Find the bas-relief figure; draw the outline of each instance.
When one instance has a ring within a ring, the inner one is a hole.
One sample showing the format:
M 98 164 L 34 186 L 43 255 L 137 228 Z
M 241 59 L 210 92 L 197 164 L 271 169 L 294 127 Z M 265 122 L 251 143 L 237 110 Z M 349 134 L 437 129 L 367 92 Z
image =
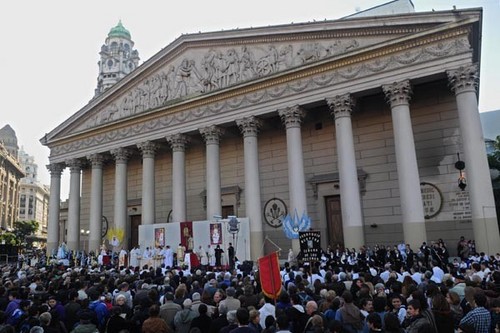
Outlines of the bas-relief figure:
M 147 122 L 101 134 L 59 146 L 54 147 L 51 151 L 51 157 L 71 151 L 107 142 L 141 133 L 145 126 L 151 130 L 168 126 L 175 126 L 186 121 L 222 112 L 222 110 L 241 108 L 249 104 L 253 104 L 290 94 L 295 94 L 303 91 L 334 84 L 364 76 L 371 75 L 388 70 L 399 68 L 412 64 L 421 63 L 444 56 L 463 53 L 470 51 L 470 44 L 466 36 L 455 39 L 452 39 L 444 43 L 428 44 L 420 48 L 363 62 L 359 64 L 337 69 L 328 73 L 321 73 L 306 79 L 288 83 L 281 86 L 252 92 L 243 96 L 234 98 L 178 113 L 166 115 L 160 119 L 154 119 Z M 91 118 L 94 122 L 88 121 L 82 129 L 106 123 L 104 119 L 117 119 L 128 116 L 123 108 L 111 117 L 102 110 Z M 127 105 L 132 106 L 133 111 L 129 114 L 135 114 L 143 108 L 134 97 L 136 92 L 143 90 L 139 87 L 124 94 L 127 99 Z M 174 67 L 170 66 L 169 72 L 171 77 L 176 73 Z M 165 80 L 170 83 L 175 82 L 175 76 L 173 81 Z M 242 67 L 239 72 L 242 73 Z
M 87 121 L 83 128 L 90 128 L 159 107 L 169 101 L 182 98 L 189 95 L 205 93 L 224 88 L 259 77 L 263 77 L 301 65 L 314 62 L 330 56 L 338 55 L 359 47 L 359 42 L 355 40 L 337 40 L 327 46 L 320 43 L 309 43 L 298 45 L 270 45 L 262 47 L 257 46 L 251 48 L 245 45 L 239 50 L 235 48 L 223 49 L 209 49 L 197 60 L 185 57 L 174 63 L 167 65 L 168 67 L 148 77 L 132 90 L 129 91 L 117 101 L 111 104 Z

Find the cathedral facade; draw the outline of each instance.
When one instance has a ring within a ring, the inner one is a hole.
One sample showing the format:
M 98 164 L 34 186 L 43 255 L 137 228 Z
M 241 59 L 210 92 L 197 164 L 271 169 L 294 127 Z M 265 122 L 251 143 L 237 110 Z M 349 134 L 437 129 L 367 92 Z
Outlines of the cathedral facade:
M 183 35 L 138 67 L 138 55 L 124 30 L 109 37 L 101 53 L 100 74 L 95 98 L 43 138 L 42 143 L 50 148 L 51 195 L 48 234 L 48 251 L 55 249 L 61 240 L 58 235 L 61 171 L 70 168 L 70 193 L 66 226 L 68 248 L 81 250 L 80 229 L 89 229 L 89 249 L 98 249 L 104 235 L 103 216 L 109 226 L 123 231 L 122 247 L 129 248 L 137 244 L 139 225 L 161 223 L 221 219 L 231 215 L 249 218 L 251 259 L 256 260 L 263 252 L 263 241 L 267 237 L 284 249 L 294 246 L 294 242 L 286 237 L 283 228 L 300 229 L 303 219 L 310 219 L 310 228 L 321 231 L 322 246 L 358 248 L 363 245 L 408 243 L 415 249 L 423 243 L 441 238 L 453 244 L 463 235 L 475 237 L 478 249 L 492 253 L 500 250 L 500 239 L 477 104 L 481 43 L 481 9 L 355 17 L 337 20 Z M 123 65 L 131 71 L 108 85 L 112 69 Z M 117 41 L 115 50 L 108 42 Z

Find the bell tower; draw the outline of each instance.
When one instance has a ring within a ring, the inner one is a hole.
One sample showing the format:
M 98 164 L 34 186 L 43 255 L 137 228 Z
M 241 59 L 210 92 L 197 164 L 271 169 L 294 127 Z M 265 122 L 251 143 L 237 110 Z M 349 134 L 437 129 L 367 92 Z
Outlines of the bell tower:
M 99 72 L 97 86 L 95 90 L 95 98 L 138 67 L 140 58 L 137 50 L 133 49 L 134 45 L 129 31 L 125 29 L 120 20 L 117 25 L 110 30 L 104 44 L 101 48 L 100 55 L 100 59 L 98 63 L 99 67 Z

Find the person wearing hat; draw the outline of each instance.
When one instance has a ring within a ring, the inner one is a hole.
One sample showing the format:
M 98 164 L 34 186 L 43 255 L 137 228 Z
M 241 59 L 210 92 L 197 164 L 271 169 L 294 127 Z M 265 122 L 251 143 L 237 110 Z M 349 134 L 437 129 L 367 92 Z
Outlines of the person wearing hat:
M 122 294 L 118 294 L 115 299 L 115 302 L 114 307 L 116 307 L 120 309 L 120 314 L 123 318 L 128 319 L 132 318 L 133 313 L 132 309 L 127 303 L 126 296 Z
M 466 286 L 465 281 L 465 277 L 461 274 L 456 274 L 454 277 L 454 286 L 448 291 L 452 291 L 458 294 L 460 298 L 460 302 L 461 301 L 464 299 L 465 295 L 465 288 Z
M 113 291 L 113 297 L 116 304 L 116 299 L 118 295 L 123 295 L 126 299 L 126 304 L 131 308 L 133 307 L 132 294 L 130 290 L 130 284 L 125 281 L 118 286 L 118 288 Z
M 179 312 L 182 311 L 182 306 L 174 302 L 174 296 L 171 292 L 167 292 L 164 296 L 164 304 L 160 306 L 160 317 L 171 327 L 173 327 L 174 319 L 175 315 Z
M 198 313 L 192 310 L 192 300 L 188 298 L 183 301 L 183 310 L 177 313 L 174 318 L 174 324 L 176 333 L 189 333 L 190 328 L 192 319 L 198 316 Z
M 198 311 L 199 306 L 202 304 L 201 299 L 201 294 L 197 292 L 196 292 L 191 295 L 192 303 L 191 309 L 195 312 L 197 313 Z

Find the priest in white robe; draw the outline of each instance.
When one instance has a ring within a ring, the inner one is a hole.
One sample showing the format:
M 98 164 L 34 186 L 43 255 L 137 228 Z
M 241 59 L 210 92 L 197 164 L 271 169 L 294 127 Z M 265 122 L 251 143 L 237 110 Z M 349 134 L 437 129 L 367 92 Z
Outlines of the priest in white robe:
M 139 258 L 142 256 L 141 251 L 139 247 L 134 247 L 130 252 L 130 266 L 134 267 L 138 267 L 139 265 Z
M 164 261 L 165 267 L 169 267 L 172 268 L 173 266 L 173 252 L 169 245 L 167 245 L 165 249 L 165 256 Z
M 213 267 L 214 267 L 216 263 L 215 254 L 215 248 L 210 245 L 208 245 L 208 253 L 209 265 Z
M 197 253 L 200 260 L 200 264 L 205 267 L 207 266 L 209 262 L 208 261 L 208 257 L 207 253 L 203 247 L 203 246 L 200 245 L 199 248 L 198 253 Z

